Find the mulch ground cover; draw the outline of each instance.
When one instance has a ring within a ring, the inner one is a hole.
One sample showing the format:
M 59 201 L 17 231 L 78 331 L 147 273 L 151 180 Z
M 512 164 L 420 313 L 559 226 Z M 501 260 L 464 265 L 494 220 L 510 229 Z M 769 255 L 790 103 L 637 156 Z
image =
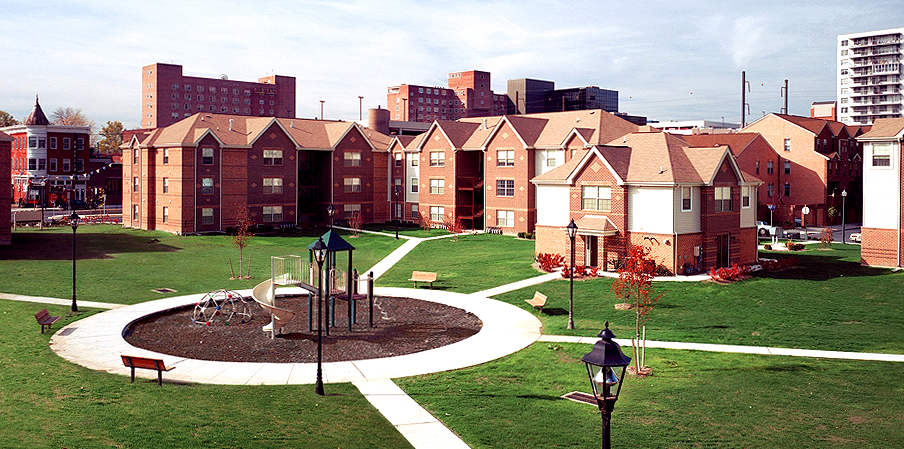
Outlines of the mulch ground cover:
M 317 340 L 317 312 L 315 300 L 313 312 L 313 331 L 308 328 L 308 296 L 277 296 L 276 305 L 297 313 L 273 340 L 261 328 L 270 322 L 270 315 L 249 297 L 246 303 L 253 317 L 243 323 L 240 319 L 232 319 L 227 325 L 223 316 L 217 316 L 207 325 L 192 322 L 194 306 L 188 306 L 147 317 L 132 324 L 126 331 L 125 339 L 134 346 L 169 355 L 205 360 L 245 362 L 298 363 L 316 362 Z M 374 301 L 373 328 L 368 327 L 368 301 L 358 301 L 355 325 L 348 331 L 347 302 L 336 301 L 335 326 L 329 329 L 330 335 L 323 334 L 323 362 L 331 362 L 388 357 L 413 353 L 448 345 L 467 338 L 477 333 L 483 324 L 476 316 L 461 309 L 427 301 L 394 297 L 376 297 Z

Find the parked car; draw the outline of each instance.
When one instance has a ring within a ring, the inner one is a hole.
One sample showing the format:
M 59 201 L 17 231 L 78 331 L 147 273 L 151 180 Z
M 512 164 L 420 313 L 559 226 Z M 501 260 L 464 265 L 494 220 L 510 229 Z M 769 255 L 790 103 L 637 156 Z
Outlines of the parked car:
M 861 243 L 861 233 L 851 233 L 849 237 L 849 240 L 852 242 Z
M 764 237 L 765 236 L 775 236 L 778 228 L 773 226 L 768 225 L 766 222 L 760 221 L 756 221 L 757 231 L 758 236 Z
M 73 200 L 70 205 L 72 210 L 77 210 L 88 209 L 89 207 L 88 203 L 82 200 Z

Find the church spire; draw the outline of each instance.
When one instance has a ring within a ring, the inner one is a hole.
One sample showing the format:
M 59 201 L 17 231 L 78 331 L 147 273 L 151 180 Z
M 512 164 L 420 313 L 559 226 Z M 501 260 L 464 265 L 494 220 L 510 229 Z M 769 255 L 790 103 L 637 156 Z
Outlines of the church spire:
M 51 124 L 44 113 L 39 103 L 38 95 L 36 93 L 36 102 L 34 107 L 32 111 L 27 118 L 23 122 L 24 125 L 41 125 L 46 126 Z

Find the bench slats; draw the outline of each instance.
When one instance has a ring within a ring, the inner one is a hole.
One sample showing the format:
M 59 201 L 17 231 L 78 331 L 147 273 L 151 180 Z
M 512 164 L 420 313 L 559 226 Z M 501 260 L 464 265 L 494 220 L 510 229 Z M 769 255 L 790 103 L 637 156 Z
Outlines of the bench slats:
M 124 366 L 131 368 L 131 382 L 134 382 L 136 368 L 155 370 L 158 372 L 158 385 L 162 385 L 162 372 L 174 369 L 173 367 L 167 368 L 162 360 L 135 356 L 121 355 L 121 358 Z
M 539 292 L 535 292 L 534 298 L 530 299 L 524 301 L 533 306 L 533 308 L 538 308 L 541 313 L 543 308 L 546 304 L 547 300 L 547 296 Z
M 432 290 L 432 285 L 437 279 L 437 273 L 433 272 L 413 271 L 411 277 L 408 281 L 413 281 L 415 284 L 415 288 L 417 288 L 417 282 L 429 282 Z
M 50 316 L 46 308 L 35 314 L 36 321 L 41 325 L 41 333 L 44 333 L 45 326 L 49 329 L 51 325 L 57 321 L 61 317 L 54 317 Z

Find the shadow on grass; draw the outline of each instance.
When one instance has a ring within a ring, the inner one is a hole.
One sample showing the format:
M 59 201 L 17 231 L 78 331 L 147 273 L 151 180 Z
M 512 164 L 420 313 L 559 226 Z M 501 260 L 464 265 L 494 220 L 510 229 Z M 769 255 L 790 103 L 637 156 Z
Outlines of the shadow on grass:
M 567 315 L 568 311 L 562 308 L 545 308 L 542 310 L 542 314 L 552 316 L 558 316 Z
M 72 256 L 72 233 L 63 233 L 18 232 L 13 234 L 11 246 L 0 246 L 0 260 L 70 260 Z M 77 236 L 77 259 L 104 259 L 111 258 L 111 251 L 118 253 L 161 252 L 173 252 L 180 249 L 171 245 L 159 244 L 159 239 L 118 234 L 84 233 Z
M 806 254 L 795 254 L 791 257 L 796 258 L 799 262 L 797 266 L 786 269 L 769 271 L 759 271 L 752 274 L 756 277 L 770 279 L 807 280 L 822 281 L 843 277 L 882 276 L 890 274 L 888 269 L 864 267 L 857 262 L 843 260 L 842 256 L 827 255 L 823 253 L 818 255 Z

